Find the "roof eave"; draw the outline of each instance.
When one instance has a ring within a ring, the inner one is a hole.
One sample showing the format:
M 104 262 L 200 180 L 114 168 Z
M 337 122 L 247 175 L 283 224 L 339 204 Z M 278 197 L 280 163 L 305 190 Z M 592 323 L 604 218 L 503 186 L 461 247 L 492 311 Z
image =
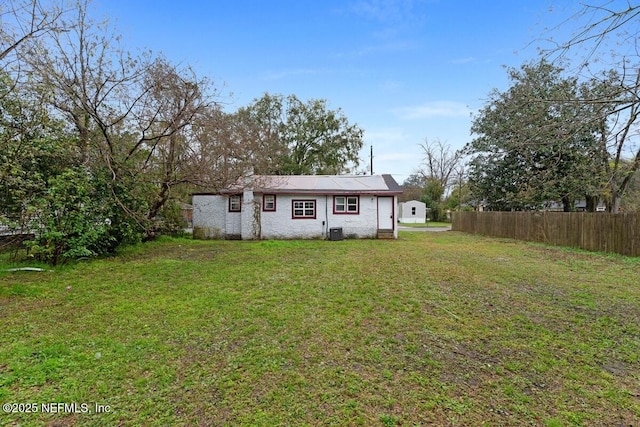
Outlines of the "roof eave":
M 298 194 L 321 195 L 393 195 L 398 195 L 402 194 L 402 191 L 381 190 L 366 190 L 362 191 L 356 190 L 312 190 L 290 189 L 285 190 L 279 189 L 255 189 L 253 193 L 270 194 L 295 195 Z

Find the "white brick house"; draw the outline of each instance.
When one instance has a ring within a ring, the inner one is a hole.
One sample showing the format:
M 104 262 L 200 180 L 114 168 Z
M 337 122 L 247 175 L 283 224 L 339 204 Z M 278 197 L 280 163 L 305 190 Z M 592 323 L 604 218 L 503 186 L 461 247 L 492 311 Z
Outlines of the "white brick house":
M 391 175 L 357 176 L 336 175 L 274 176 L 256 175 L 244 180 L 243 184 L 214 193 L 194 193 L 192 197 L 194 238 L 278 239 L 325 238 L 341 229 L 342 235 L 348 238 L 397 238 L 396 215 L 397 196 L 403 192 Z

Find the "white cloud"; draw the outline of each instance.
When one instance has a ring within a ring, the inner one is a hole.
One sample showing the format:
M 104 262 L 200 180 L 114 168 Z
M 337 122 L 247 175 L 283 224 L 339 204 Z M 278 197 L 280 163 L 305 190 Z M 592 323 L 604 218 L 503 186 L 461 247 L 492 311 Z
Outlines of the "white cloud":
M 370 131 L 366 131 L 364 135 L 364 139 L 366 144 L 371 145 L 371 144 L 378 145 L 389 145 L 394 146 L 406 140 L 407 136 L 404 130 L 400 128 L 386 128 L 377 130 Z
M 368 168 L 370 159 L 370 147 L 373 146 L 374 166 L 374 172 L 379 173 L 392 174 L 400 184 L 418 167 L 422 159 L 422 155 L 416 141 L 416 136 L 412 134 L 406 126 L 397 127 L 393 126 L 388 126 L 366 131 L 364 136 L 365 144 L 360 154 L 362 161 L 362 166 Z
M 407 120 L 412 120 L 434 118 L 447 118 L 468 117 L 472 111 L 468 106 L 462 103 L 450 101 L 434 101 L 415 106 L 403 107 L 395 109 L 394 112 L 400 119 Z

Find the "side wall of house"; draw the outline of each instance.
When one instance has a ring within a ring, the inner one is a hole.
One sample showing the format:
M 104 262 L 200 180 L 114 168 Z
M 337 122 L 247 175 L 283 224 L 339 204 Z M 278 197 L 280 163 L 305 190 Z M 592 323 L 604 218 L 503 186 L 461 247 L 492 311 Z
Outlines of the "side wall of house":
M 331 228 L 342 227 L 344 237 L 375 238 L 377 234 L 377 196 L 359 196 L 358 206 L 359 210 L 358 214 L 340 214 L 334 213 L 334 195 L 287 195 L 277 194 L 276 199 L 276 211 L 261 211 L 260 232 L 260 237 L 265 239 L 322 238 L 327 237 Z M 293 201 L 315 201 L 315 218 L 293 218 Z M 258 200 L 262 199 L 262 194 L 256 194 Z
M 397 239 L 398 237 L 398 229 L 397 225 L 398 221 L 398 213 L 396 209 L 395 208 L 398 204 L 398 197 L 397 195 L 393 197 L 394 215 L 393 221 L 394 227 L 394 238 Z
M 239 237 L 241 232 L 241 212 L 229 212 L 229 201 L 227 196 L 221 195 L 194 195 L 192 199 L 193 211 L 193 237 L 199 239 L 221 239 L 229 237 Z
M 378 209 L 377 196 L 371 195 L 359 195 L 359 215 L 343 214 L 333 214 L 333 196 L 329 196 L 328 200 L 329 206 L 329 224 L 331 228 L 336 227 L 342 227 L 344 236 L 348 238 L 350 237 L 369 238 L 376 238 L 378 229 Z

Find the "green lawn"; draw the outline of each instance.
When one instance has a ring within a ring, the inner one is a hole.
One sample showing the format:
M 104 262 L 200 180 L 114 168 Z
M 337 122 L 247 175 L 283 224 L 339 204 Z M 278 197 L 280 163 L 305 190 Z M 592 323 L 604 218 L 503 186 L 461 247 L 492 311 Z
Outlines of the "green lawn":
M 430 221 L 426 223 L 399 223 L 400 226 L 407 227 L 421 228 L 428 227 L 451 227 L 452 223 L 442 222 L 436 222 Z
M 26 403 L 9 409 L 38 409 L 38 413 L 0 413 L 1 425 L 246 425 L 269 426 L 277 425 L 600 426 L 640 425 L 640 260 L 462 234 L 402 232 L 398 240 L 294 241 L 264 241 L 260 242 L 164 240 L 126 250 L 118 257 L 60 267 L 48 272 L 0 272 L 0 403 Z M 50 402 L 77 403 L 77 407 L 42 405 Z

